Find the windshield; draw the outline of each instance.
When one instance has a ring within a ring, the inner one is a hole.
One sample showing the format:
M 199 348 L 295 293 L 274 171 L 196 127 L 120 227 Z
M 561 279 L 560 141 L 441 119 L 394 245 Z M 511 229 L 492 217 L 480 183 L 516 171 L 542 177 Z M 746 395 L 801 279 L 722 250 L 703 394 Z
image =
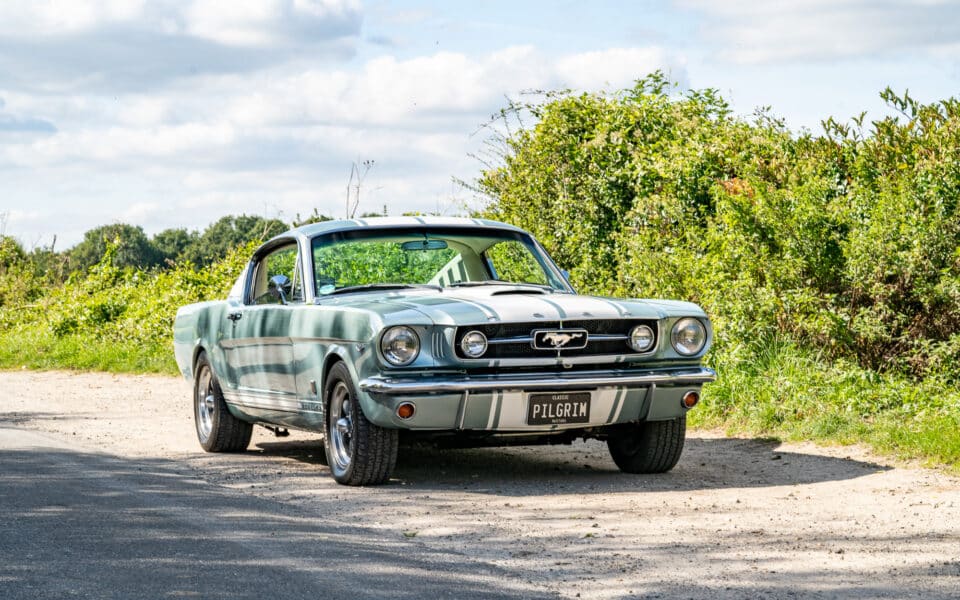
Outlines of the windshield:
M 424 285 L 446 287 L 477 285 L 529 284 L 555 291 L 570 291 L 559 273 L 529 236 L 516 232 L 494 230 L 421 228 L 346 232 L 318 237 L 312 243 L 315 283 L 317 296 L 332 294 L 340 290 L 375 286 L 381 289 L 388 283 L 401 287 Z

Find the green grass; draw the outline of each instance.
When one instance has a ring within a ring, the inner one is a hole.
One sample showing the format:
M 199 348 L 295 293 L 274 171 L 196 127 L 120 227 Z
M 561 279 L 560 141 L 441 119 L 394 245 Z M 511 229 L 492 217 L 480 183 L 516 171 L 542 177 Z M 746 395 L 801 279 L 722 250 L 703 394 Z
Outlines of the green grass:
M 117 373 L 157 373 L 175 375 L 179 373 L 173 355 L 172 345 L 168 347 L 146 347 L 136 342 L 115 342 L 86 335 L 74 335 L 57 337 L 39 328 L 27 331 L 21 330 L 0 334 L 0 369 L 26 369 L 42 370 L 63 369 L 112 372 Z
M 717 365 L 718 380 L 705 388 L 703 404 L 690 414 L 690 423 L 696 427 L 722 428 L 730 434 L 774 436 L 788 440 L 809 440 L 829 444 L 864 444 L 879 453 L 901 459 L 918 459 L 926 465 L 941 465 L 960 473 L 960 393 L 952 386 L 933 378 L 918 382 L 899 376 L 877 374 L 847 362 L 827 362 L 812 352 L 788 343 L 775 343 L 764 348 L 751 359 Z

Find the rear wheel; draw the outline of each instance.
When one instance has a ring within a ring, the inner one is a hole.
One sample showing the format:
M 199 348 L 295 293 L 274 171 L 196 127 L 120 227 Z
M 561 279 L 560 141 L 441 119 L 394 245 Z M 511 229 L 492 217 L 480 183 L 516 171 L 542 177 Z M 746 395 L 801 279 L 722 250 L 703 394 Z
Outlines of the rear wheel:
M 325 437 L 325 446 L 328 464 L 337 483 L 359 486 L 380 484 L 388 480 L 396 464 L 398 448 L 398 431 L 377 426 L 366 419 L 359 404 L 351 376 L 344 363 L 336 363 L 328 374 L 325 397 L 327 412 L 327 431 Z
M 204 351 L 197 358 L 194 381 L 194 411 L 196 430 L 200 444 L 207 452 L 241 452 L 247 449 L 252 433 L 252 425 L 233 416 L 227 407 L 219 384 L 207 357 Z
M 607 441 L 609 451 L 615 463 L 624 472 L 639 474 L 662 473 L 671 470 L 677 463 L 682 453 L 685 439 L 686 420 L 684 415 L 675 419 L 663 421 L 651 421 L 623 427 L 611 434 Z

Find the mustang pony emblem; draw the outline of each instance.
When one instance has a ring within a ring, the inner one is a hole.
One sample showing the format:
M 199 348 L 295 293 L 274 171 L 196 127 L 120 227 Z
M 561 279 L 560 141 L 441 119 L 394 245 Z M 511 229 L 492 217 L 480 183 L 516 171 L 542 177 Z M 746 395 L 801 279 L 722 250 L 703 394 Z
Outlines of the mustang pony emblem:
M 586 347 L 588 339 L 587 331 L 582 329 L 572 329 L 570 330 L 537 330 L 533 332 L 533 340 L 532 344 L 535 349 L 546 350 L 556 350 L 579 349 Z
M 583 337 L 583 333 L 568 333 L 552 332 L 543 336 L 542 340 L 548 342 L 553 345 L 553 347 L 558 348 L 562 347 L 571 341 Z

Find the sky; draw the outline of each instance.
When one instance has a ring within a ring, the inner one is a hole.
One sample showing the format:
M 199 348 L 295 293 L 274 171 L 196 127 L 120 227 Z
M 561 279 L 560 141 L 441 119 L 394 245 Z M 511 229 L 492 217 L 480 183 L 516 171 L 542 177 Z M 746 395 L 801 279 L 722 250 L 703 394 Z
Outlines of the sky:
M 820 121 L 831 115 L 843 122 L 867 109 L 869 119 L 887 114 L 878 93 L 888 86 L 928 103 L 960 95 L 960 2 L 944 0 L 768 0 L 760 3 L 717 0 L 630 1 L 370 0 L 3 0 L 0 4 L 0 233 L 18 238 L 27 250 L 42 246 L 62 250 L 82 240 L 85 230 L 116 222 L 140 225 L 150 235 L 175 226 L 199 231 L 226 214 L 253 214 L 288 221 L 314 212 L 343 218 L 354 164 L 363 176 L 356 213 L 416 211 L 454 215 L 479 207 L 482 200 L 455 182 L 477 178 L 491 117 L 509 101 L 538 90 L 616 91 L 659 68 L 683 89 L 717 88 L 741 117 L 767 106 L 794 131 L 820 132 Z

